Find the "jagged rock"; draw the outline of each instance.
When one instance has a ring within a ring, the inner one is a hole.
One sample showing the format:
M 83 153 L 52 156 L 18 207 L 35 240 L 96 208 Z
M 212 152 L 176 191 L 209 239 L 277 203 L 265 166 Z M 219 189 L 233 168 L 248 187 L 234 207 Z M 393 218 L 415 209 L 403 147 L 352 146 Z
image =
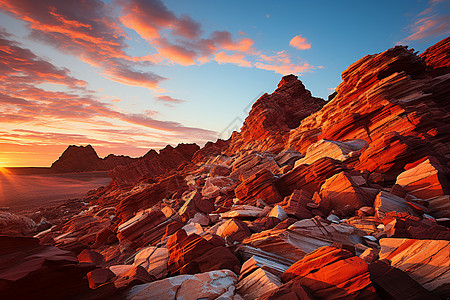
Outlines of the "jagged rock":
M 355 228 L 345 224 L 329 224 L 321 218 L 317 217 L 315 218 L 302 220 L 294 223 L 287 228 L 277 228 L 278 226 L 273 229 L 264 231 L 260 233 L 256 233 L 242 242 L 245 245 L 258 248 L 273 255 L 279 256 L 294 261 L 323 246 L 329 246 L 336 242 L 344 245 L 352 249 L 356 244 L 362 243 L 361 237 L 364 236 L 364 232 L 360 232 Z
M 325 140 L 323 139 L 309 146 L 306 151 L 305 157 L 296 161 L 295 164 L 297 166 L 303 164 L 311 164 L 322 158 L 327 157 L 340 161 L 344 161 L 351 157 L 355 157 L 359 156 L 364 147 L 368 147 L 368 143 L 364 140 L 338 141 Z
M 292 194 L 296 190 L 305 190 L 312 194 L 315 192 L 320 190 L 320 188 L 326 179 L 346 169 L 341 162 L 328 158 L 323 158 L 310 165 L 299 165 L 295 168 L 282 176 L 276 180 L 275 185 L 282 196 L 286 197 Z
M 184 219 L 188 219 L 194 217 L 197 213 L 202 212 L 208 214 L 214 210 L 214 204 L 210 201 L 206 199 L 202 199 L 200 194 L 196 189 L 183 196 L 183 199 L 185 202 L 178 212 Z
M 444 195 L 449 193 L 450 184 L 447 177 L 444 173 L 443 168 L 435 158 L 428 158 L 424 160 L 420 160 L 412 165 L 409 169 L 400 174 L 397 178 L 396 184 L 402 186 L 405 191 L 421 199 L 427 199 Z
M 272 150 L 272 152 L 279 152 L 282 148 L 288 136 L 289 130 L 297 127 L 304 118 L 317 111 L 325 104 L 324 100 L 318 98 L 312 97 L 310 91 L 306 90 L 301 81 L 297 80 L 297 76 L 289 75 L 283 77 L 275 91 L 271 95 L 267 94 L 262 95 L 253 105 L 251 110 L 242 127 L 240 133 L 234 133 L 226 153 L 235 153 L 241 150 L 246 150 L 250 149 L 259 151 Z
M 430 47 L 423 52 L 419 56 L 423 59 L 427 66 L 427 70 L 434 76 L 439 76 L 450 72 L 450 57 L 449 53 L 450 45 L 450 37 L 447 37 L 434 45 Z
M 251 233 L 248 227 L 243 221 L 236 219 L 230 219 L 221 225 L 220 225 L 216 232 L 216 234 L 224 238 L 227 237 L 231 238 L 231 240 L 235 241 L 240 242 L 251 235 Z
M 0 235 L 25 235 L 30 234 L 36 231 L 38 225 L 34 221 L 34 220 L 28 217 L 7 212 L 0 212 Z
M 247 205 L 237 205 L 232 207 L 229 211 L 222 213 L 221 216 L 223 218 L 244 218 L 259 217 L 265 215 L 265 210 L 261 208 L 253 206 Z
M 238 157 L 236 159 L 232 165 L 232 171 L 230 175 L 231 178 L 238 179 L 242 181 L 255 174 L 262 170 L 268 170 L 274 173 L 278 173 L 280 168 L 276 162 L 272 153 L 268 152 L 261 153 L 255 152 L 249 153 L 243 153 Z
M 450 216 L 450 195 L 443 195 L 445 196 L 440 196 L 427 199 L 428 205 L 429 212 L 433 217 L 438 218 L 449 218 Z
M 226 248 L 222 246 L 215 246 L 203 238 L 195 234 L 192 234 L 188 236 L 184 230 L 179 230 L 168 239 L 167 246 L 169 253 L 169 260 L 168 262 L 169 274 L 194 274 L 196 273 L 222 269 L 228 269 L 238 273 L 240 269 L 240 264 L 238 259 Z
M 133 265 L 138 265 L 143 267 L 149 274 L 153 276 L 157 279 L 161 279 L 166 277 L 168 273 L 168 265 L 169 253 L 167 248 L 161 247 L 156 247 L 152 246 L 143 249 L 138 252 L 135 257 Z
M 82 263 L 92 263 L 99 267 L 103 265 L 104 263 L 104 259 L 103 255 L 95 251 L 87 249 L 84 249 L 77 257 L 79 262 Z
M 125 244 L 133 248 L 138 248 L 148 244 L 153 245 L 159 242 L 164 235 L 170 234 L 175 232 L 183 226 L 179 222 L 165 216 L 164 213 L 156 209 L 149 209 L 138 212 L 135 216 L 119 226 L 117 230 L 117 236 L 121 244 Z
M 226 176 L 230 175 L 231 171 L 230 168 L 227 167 L 223 165 L 217 165 L 212 168 L 210 173 L 210 177 L 222 176 Z
M 257 299 L 258 297 L 271 291 L 282 285 L 281 280 L 276 276 L 268 271 L 261 268 L 257 268 L 251 272 L 247 273 L 245 277 L 241 276 L 237 285 L 236 284 L 236 288 L 239 294 L 245 299 Z
M 86 275 L 87 278 L 89 283 L 89 287 L 92 289 L 96 289 L 97 288 L 101 285 L 103 285 L 116 276 L 113 272 L 106 268 L 97 268 L 99 269 L 95 269 L 88 273 Z
M 252 204 L 256 202 L 256 200 L 261 199 L 268 204 L 279 203 L 282 199 L 276 188 L 274 184 L 275 178 L 271 171 L 265 170 L 261 170 L 261 171 L 249 177 L 236 188 L 235 193 L 241 204 L 248 203 Z
M 96 267 L 92 264 L 79 264 L 77 258 L 74 253 L 56 248 L 52 246 L 46 246 L 40 245 L 38 239 L 26 237 L 14 237 L 0 236 L 0 290 L 1 298 L 6 300 L 11 299 L 67 299 L 75 295 L 82 295 L 89 292 L 88 281 L 83 278 L 88 272 Z
M 384 135 L 396 132 L 399 135 L 421 141 L 412 151 L 404 152 L 411 160 L 435 153 L 442 157 L 447 157 L 450 153 L 450 139 L 449 120 L 450 116 L 446 107 L 450 86 L 445 75 L 433 78 L 428 76 L 424 62 L 414 52 L 403 46 L 397 46 L 379 54 L 368 55 L 353 64 L 342 73 L 342 82 L 336 89 L 337 95 L 319 111 L 302 120 L 301 124 L 290 132 L 289 142 L 285 145 L 285 149 L 292 149 L 304 153 L 309 146 L 321 139 L 336 140 L 343 140 L 362 139 L 369 143 L 369 147 L 365 152 L 369 151 L 373 154 L 379 152 L 377 147 L 385 147 L 386 144 L 375 145 Z M 394 169 L 399 171 L 409 161 L 404 161 L 404 156 L 400 155 L 393 161 L 388 156 L 385 162 L 376 158 L 378 162 L 374 171 L 394 166 Z M 387 181 L 379 171 L 380 182 Z M 360 158 L 363 162 L 367 160 Z
M 283 208 L 287 215 L 295 217 L 299 219 L 308 219 L 313 217 L 313 215 L 308 207 L 308 203 L 313 203 L 311 193 L 305 190 L 294 190 L 291 195 L 284 198 L 283 202 L 279 203 L 282 208 Z
M 281 221 L 283 221 L 288 218 L 287 214 L 286 213 L 282 207 L 278 205 L 276 205 L 269 213 L 267 216 L 270 217 L 274 217 L 280 220 Z
M 382 261 L 376 261 L 368 265 L 369 269 L 370 277 L 379 295 L 384 299 L 388 299 L 401 300 L 405 299 L 424 300 L 438 300 L 438 297 L 429 292 L 404 272 L 397 268 L 392 267 Z
M 207 178 L 205 184 L 202 190 L 202 196 L 208 198 L 208 199 L 217 197 L 221 194 L 227 194 L 233 191 L 233 185 L 234 181 L 231 179 L 227 177 L 221 176 L 218 176 L 214 177 Z
M 164 177 L 155 183 L 146 186 L 142 189 L 131 193 L 121 201 L 116 207 L 116 216 L 123 221 L 129 219 L 135 213 L 142 209 L 150 208 L 165 198 L 170 198 L 175 192 L 184 191 L 188 189 L 183 177 L 179 175 L 173 175 L 171 176 Z
M 374 287 L 370 279 L 369 268 L 368 264 L 348 251 L 334 247 L 322 247 L 310 253 L 290 267 L 282 276 L 283 282 L 293 281 L 297 284 L 307 288 L 314 298 L 325 299 L 332 297 L 337 298 L 370 299 L 379 299 Z
M 144 176 L 149 176 L 153 178 L 166 174 L 169 171 L 176 169 L 183 163 L 189 162 L 192 158 L 195 152 L 199 150 L 199 146 L 195 144 L 180 144 L 174 148 L 169 145 L 167 146 L 158 153 L 153 150 L 150 151 L 137 161 L 125 166 L 119 166 L 113 169 L 109 174 L 115 183 L 119 185 L 135 184 Z
M 172 300 L 181 299 L 185 300 L 206 299 L 239 299 L 239 297 L 234 298 L 235 292 L 235 284 L 237 281 L 237 277 L 232 271 L 226 270 L 218 270 L 192 275 L 181 275 L 153 282 L 136 286 L 130 289 L 126 294 L 126 299 L 135 300 L 139 299 Z
M 279 153 L 274 159 L 280 167 L 285 166 L 294 166 L 295 162 L 299 159 L 303 158 L 303 156 L 298 152 L 294 150 L 289 149 Z
M 393 267 L 397 268 L 407 273 L 410 277 L 416 281 L 429 291 L 440 297 L 447 297 L 450 292 L 450 262 L 449 258 L 450 248 L 450 241 L 436 240 L 421 240 L 411 239 L 385 238 L 380 240 L 381 250 L 380 255 L 380 259 L 388 259 Z
M 135 265 L 125 272 L 121 274 L 114 280 L 114 284 L 115 288 L 120 289 L 126 289 L 130 287 L 134 286 L 138 284 L 142 284 L 154 281 L 155 277 L 151 275 L 141 266 L 137 266 Z
M 320 206 L 336 210 L 341 210 L 345 212 L 344 210 L 350 210 L 352 215 L 355 210 L 357 210 L 364 206 L 372 206 L 373 202 L 373 198 L 366 191 L 359 187 L 349 174 L 345 172 L 341 172 L 327 179 L 320 189 L 320 198 L 321 196 Z
M 374 203 L 375 216 L 380 219 L 383 219 L 388 213 L 392 211 L 397 212 L 407 212 L 413 214 L 412 209 L 407 205 L 407 201 L 403 198 L 394 195 L 384 191 L 380 191 L 376 197 Z

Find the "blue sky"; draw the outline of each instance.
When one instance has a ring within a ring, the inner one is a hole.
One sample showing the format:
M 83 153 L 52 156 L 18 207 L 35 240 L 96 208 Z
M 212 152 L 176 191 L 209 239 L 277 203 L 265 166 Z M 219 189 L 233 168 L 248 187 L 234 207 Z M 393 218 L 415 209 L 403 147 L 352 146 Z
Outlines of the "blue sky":
M 450 34 L 449 1 L 174 1 L 112 1 L 0 0 L 0 21 L 2 45 L 0 57 L 5 70 L 0 88 L 0 166 L 46 166 L 51 164 L 69 144 L 92 144 L 101 157 L 111 153 L 135 156 L 143 155 L 151 148 L 159 149 L 165 145 L 186 142 L 202 143 L 216 139 L 232 121 L 235 129 L 246 116 L 248 105 L 264 92 L 272 93 L 283 74 L 295 73 L 313 95 L 325 99 L 341 81 L 340 74 L 351 64 L 365 55 L 381 52 L 398 44 L 408 45 L 421 52 Z

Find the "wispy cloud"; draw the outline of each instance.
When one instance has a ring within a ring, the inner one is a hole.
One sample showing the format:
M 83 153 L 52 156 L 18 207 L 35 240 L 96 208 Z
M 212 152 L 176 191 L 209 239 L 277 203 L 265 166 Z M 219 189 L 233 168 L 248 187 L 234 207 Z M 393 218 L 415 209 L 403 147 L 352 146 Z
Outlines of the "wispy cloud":
M 417 15 L 415 20 L 409 27 L 411 34 L 404 39 L 405 42 L 418 40 L 430 37 L 436 37 L 450 34 L 450 15 L 448 14 L 450 7 L 449 1 L 433 0 L 428 1 L 428 7 Z
M 170 97 L 170 96 L 165 95 L 161 95 L 155 97 L 156 100 L 163 103 L 164 105 L 172 107 L 176 104 L 178 104 L 186 102 L 185 100 L 178 99 Z

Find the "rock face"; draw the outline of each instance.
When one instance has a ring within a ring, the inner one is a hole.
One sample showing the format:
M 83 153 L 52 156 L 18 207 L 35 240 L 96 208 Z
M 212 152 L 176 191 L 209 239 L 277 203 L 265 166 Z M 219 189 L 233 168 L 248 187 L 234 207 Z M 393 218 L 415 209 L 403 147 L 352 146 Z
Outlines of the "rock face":
M 310 253 L 301 260 L 292 265 L 289 269 L 284 272 L 281 278 L 285 282 L 294 281 L 294 285 L 299 285 L 306 288 L 311 293 L 314 298 L 324 299 L 330 297 L 330 295 L 337 299 L 341 298 L 364 299 L 379 299 L 374 287 L 370 279 L 369 266 L 363 261 L 348 251 L 332 247 L 322 247 Z M 280 289 L 286 288 L 282 286 Z
M 377 168 L 382 170 L 391 166 L 391 172 L 385 175 L 379 173 L 371 166 L 368 170 L 364 163 L 358 166 L 360 170 L 376 172 L 371 176 L 379 181 L 392 182 L 408 161 L 422 157 L 428 153 L 439 152 L 441 157 L 449 154 L 449 115 L 444 102 L 449 92 L 450 86 L 446 77 L 432 77 L 428 76 L 425 63 L 412 51 L 400 45 L 379 54 L 368 55 L 356 62 L 341 74 L 343 81 L 336 89 L 337 95 L 319 111 L 302 120 L 300 126 L 291 130 L 286 149 L 292 148 L 304 154 L 308 147 L 321 139 L 336 141 L 343 141 L 357 139 L 362 139 L 369 143 L 369 148 L 374 148 L 371 152 L 383 153 L 385 148 L 382 143 L 374 147 L 382 137 L 387 134 L 396 133 L 410 140 L 417 138 L 422 139 L 422 144 L 404 153 L 396 160 L 380 160 L 384 157 L 371 156 L 377 161 Z M 363 156 L 360 161 L 365 161 Z
M 252 108 L 241 129 L 240 133 L 233 134 L 230 145 L 225 153 L 235 153 L 241 150 L 252 150 L 261 151 L 270 150 L 273 152 L 278 152 L 282 149 L 288 135 L 290 129 L 296 128 L 300 124 L 301 120 L 322 108 L 326 101 L 319 98 L 312 97 L 310 91 L 306 90 L 303 84 L 293 75 L 283 76 L 277 88 L 272 94 L 264 94 L 253 104 Z
M 402 46 L 362 58 L 342 73 L 342 82 L 327 103 L 313 97 L 293 75 L 283 77 L 276 91 L 270 95 L 263 95 L 254 105 L 240 133 L 236 133 L 227 141 L 209 142 L 201 150 L 196 144 L 183 144 L 148 153 L 130 164 L 117 167 L 110 173 L 113 181 L 107 186 L 88 193 L 85 198 L 56 207 L 55 218 L 36 224 L 44 212 L 32 212 L 29 218 L 0 213 L 0 231 L 5 234 L 23 235 L 36 234 L 34 238 L 0 237 L 0 298 L 14 299 L 278 299 L 446 299 L 450 297 L 449 257 L 450 249 L 450 170 L 450 106 L 449 39 L 445 39 L 419 56 Z M 92 162 L 82 168 L 92 167 L 101 160 L 92 149 L 71 149 L 66 156 L 79 150 Z
M 99 157 L 91 145 L 82 146 L 70 145 L 63 153 L 59 158 L 59 159 L 52 164 L 51 169 L 56 172 L 74 172 L 97 171 L 104 171 L 111 170 L 120 165 L 124 165 L 132 163 L 134 159 L 127 156 L 117 156 L 111 154 L 104 158 L 103 159 Z

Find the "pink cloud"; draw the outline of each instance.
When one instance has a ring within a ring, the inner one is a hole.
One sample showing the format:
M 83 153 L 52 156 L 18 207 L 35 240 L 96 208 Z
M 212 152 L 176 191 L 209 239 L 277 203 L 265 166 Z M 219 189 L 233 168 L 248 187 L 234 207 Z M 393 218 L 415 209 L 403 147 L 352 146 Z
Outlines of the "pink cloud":
M 413 41 L 422 39 L 430 37 L 436 37 L 450 34 L 450 14 L 442 14 L 442 12 L 448 12 L 448 3 L 445 3 L 445 1 L 437 0 L 433 0 L 428 2 L 428 7 L 424 11 L 420 12 L 417 16 L 418 17 L 409 27 L 411 34 L 404 39 L 404 41 Z
M 305 38 L 300 35 L 298 35 L 291 39 L 291 40 L 289 44 L 293 47 L 298 49 L 303 50 L 309 49 L 311 48 L 311 44 L 307 42 L 306 38 Z
M 216 54 L 214 59 L 220 64 L 226 63 L 230 63 L 235 64 L 239 66 L 246 67 L 251 67 L 252 65 L 249 61 L 245 60 L 245 55 L 237 53 L 231 54 L 233 55 L 228 55 L 224 52 L 223 51 Z
M 173 106 L 174 104 L 178 104 L 186 102 L 185 100 L 184 100 L 173 98 L 169 96 L 165 95 L 160 95 L 162 96 L 157 96 L 154 98 L 158 101 L 162 102 L 166 105 L 169 106 Z
M 302 74 L 302 73 L 310 71 L 315 68 L 315 67 L 307 63 L 299 64 L 267 64 L 258 62 L 254 64 L 257 68 L 265 70 L 273 71 L 277 73 L 282 75 L 295 74 Z

